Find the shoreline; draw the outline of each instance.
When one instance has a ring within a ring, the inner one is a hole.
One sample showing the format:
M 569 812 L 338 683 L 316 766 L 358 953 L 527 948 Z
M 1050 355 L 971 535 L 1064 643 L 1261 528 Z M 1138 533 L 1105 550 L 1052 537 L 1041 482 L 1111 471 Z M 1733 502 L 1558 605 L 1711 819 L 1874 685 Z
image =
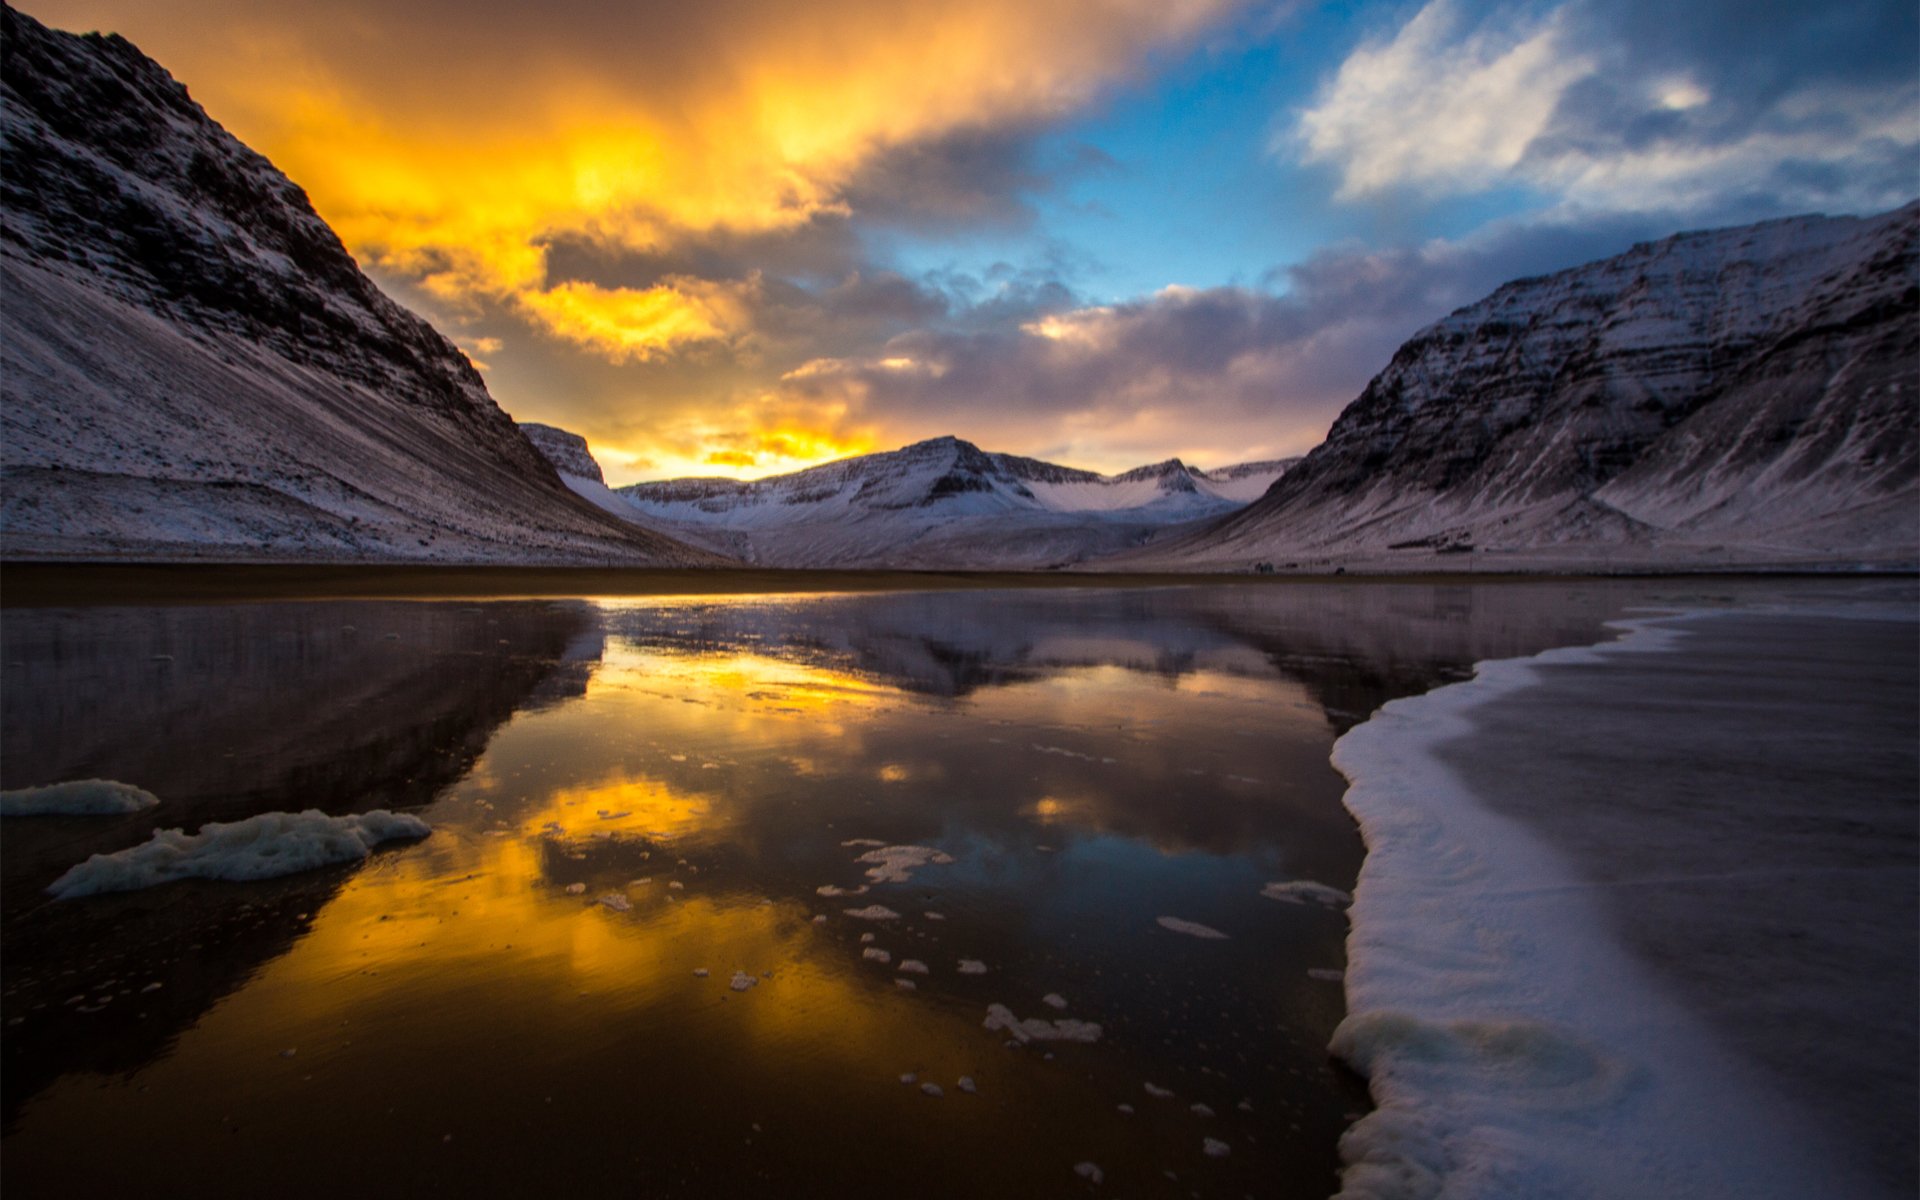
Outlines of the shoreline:
M 1319 573 L 1110 573 L 1065 571 L 867 570 L 812 570 L 741 567 L 671 568 L 418 564 L 155 563 L 15 561 L 0 561 L 0 608 L 64 605 L 145 604 L 332 599 L 436 600 L 655 596 L 844 594 L 873 592 L 1008 589 L 1114 589 L 1156 587 L 1285 587 L 1342 585 L 1548 585 L 1582 581 L 1658 580 L 1663 582 L 1742 583 L 1802 579 L 1840 581 L 1914 578 L 1909 570 L 1728 570 L 1679 569 L 1646 573 L 1582 571 Z
M 1433 1196 L 1874 1195 L 1872 1181 L 1849 1179 L 1846 1148 L 1807 1128 L 1806 1101 L 1792 1100 L 1755 1062 L 1737 1052 L 1661 970 L 1624 946 L 1601 884 L 1522 816 L 1499 811 L 1456 768 L 1485 732 L 1475 716 L 1543 685 L 1557 671 L 1683 656 L 1691 627 L 1765 610 L 1763 605 L 1728 613 L 1693 609 L 1615 623 L 1616 640 L 1477 665 L 1474 679 L 1386 705 L 1336 744 L 1332 761 L 1351 781 L 1346 800 L 1368 846 L 1350 916 L 1347 1015 L 1331 1049 L 1367 1078 L 1377 1106 L 1342 1139 L 1344 1198 Z M 1638 745 L 1599 767 L 1605 787 L 1632 787 Z M 1569 753 L 1549 730 L 1534 749 L 1544 761 Z M 1577 693 L 1580 684 L 1563 671 L 1550 686 Z

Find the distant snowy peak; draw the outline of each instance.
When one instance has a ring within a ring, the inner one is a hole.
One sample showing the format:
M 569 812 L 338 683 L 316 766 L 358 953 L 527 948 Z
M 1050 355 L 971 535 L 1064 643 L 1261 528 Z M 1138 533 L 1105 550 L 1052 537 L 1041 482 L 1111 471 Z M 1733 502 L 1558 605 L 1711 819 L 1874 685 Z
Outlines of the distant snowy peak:
M 1179 547 L 1161 546 L 1162 565 L 1196 565 L 1283 556 L 1568 551 L 1622 546 L 1656 561 L 1691 556 L 1710 561 L 1912 560 L 1920 494 L 1920 204 L 1870 218 L 1803 217 L 1668 238 L 1583 267 L 1510 283 L 1414 334 L 1335 423 L 1326 440 L 1256 503 Z
M 1176 459 L 1111 476 L 1019 456 L 989 452 L 951 435 L 758 481 L 692 478 L 629 485 L 614 492 L 636 512 L 670 530 L 756 562 L 786 566 L 881 566 L 1023 567 L 1055 566 L 1145 543 L 1169 528 L 1231 512 L 1260 495 L 1294 460 L 1241 464 L 1210 472 L 1190 468 Z
M 893 510 L 939 506 L 950 511 L 981 512 L 1008 509 L 1035 509 L 1053 512 L 1117 513 L 1171 504 L 1186 517 L 1227 510 L 1253 499 L 1297 459 L 1230 466 L 1211 473 L 1189 468 L 1176 459 L 1110 476 L 1018 456 L 986 452 L 969 442 L 949 436 L 910 445 L 899 450 L 849 458 L 798 472 L 754 481 L 713 478 L 690 478 L 630 485 L 617 491 L 631 502 L 650 511 L 692 510 L 672 513 L 685 519 L 722 518 L 747 508 L 773 506 L 788 509 L 832 503 L 867 510 Z
M 537 423 L 519 422 L 521 431 L 548 462 L 560 473 L 604 484 L 604 476 L 600 465 L 593 456 L 584 437 L 552 426 Z

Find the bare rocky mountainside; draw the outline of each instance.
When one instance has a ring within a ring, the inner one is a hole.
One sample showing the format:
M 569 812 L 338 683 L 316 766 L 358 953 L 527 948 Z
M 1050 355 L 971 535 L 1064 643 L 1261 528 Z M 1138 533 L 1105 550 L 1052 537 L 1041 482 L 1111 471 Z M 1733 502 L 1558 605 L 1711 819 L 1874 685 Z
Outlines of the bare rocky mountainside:
M 782 567 L 981 569 L 1032 569 L 1062 566 L 1132 547 L 1238 509 L 1265 491 L 1293 460 L 1241 464 L 1209 472 L 1173 459 L 1111 476 L 987 450 L 950 436 L 756 481 L 698 477 L 636 484 L 609 491 L 573 434 L 529 431 L 570 487 L 607 509 L 755 564 Z
M 1869 219 L 1806 217 L 1672 237 L 1597 263 L 1510 284 L 1417 333 L 1337 420 L 1326 440 L 1260 500 L 1206 529 L 1109 562 L 1130 568 L 1245 569 L 1255 565 L 1484 568 L 1913 565 L 1920 550 L 1920 203 Z
M 398 560 L 686 564 L 717 561 L 712 556 L 610 516 L 577 498 L 492 399 L 469 361 L 446 338 L 378 291 L 292 182 L 212 121 L 176 81 L 124 39 L 53 32 L 5 8 L 0 103 L 0 437 L 6 558 Z

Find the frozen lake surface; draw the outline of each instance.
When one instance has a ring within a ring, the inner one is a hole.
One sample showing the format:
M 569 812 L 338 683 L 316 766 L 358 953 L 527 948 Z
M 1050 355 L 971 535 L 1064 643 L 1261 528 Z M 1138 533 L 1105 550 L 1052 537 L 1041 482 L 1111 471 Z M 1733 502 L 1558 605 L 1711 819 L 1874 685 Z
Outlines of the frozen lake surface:
M 9 818 L 4 841 L 4 1186 L 19 1193 L 141 1191 L 170 1178 L 201 1195 L 391 1193 L 688 1195 L 751 1188 L 778 1195 L 1327 1195 L 1338 1188 L 1337 1138 L 1368 1105 L 1365 1088 L 1325 1052 L 1344 1011 L 1344 893 L 1353 891 L 1362 853 L 1329 752 L 1379 704 L 1467 677 L 1474 662 L 1594 642 L 1629 608 L 1722 603 L 1759 585 L 1666 583 L 1378 584 L 470 601 L 329 601 L 9 608 L 1 628 L 5 788 L 104 778 L 149 790 L 161 804 L 121 815 Z M 83 858 L 140 845 L 152 831 L 311 809 L 338 817 L 384 809 L 422 817 L 434 832 L 344 865 L 250 883 L 199 879 L 55 902 L 43 889 Z

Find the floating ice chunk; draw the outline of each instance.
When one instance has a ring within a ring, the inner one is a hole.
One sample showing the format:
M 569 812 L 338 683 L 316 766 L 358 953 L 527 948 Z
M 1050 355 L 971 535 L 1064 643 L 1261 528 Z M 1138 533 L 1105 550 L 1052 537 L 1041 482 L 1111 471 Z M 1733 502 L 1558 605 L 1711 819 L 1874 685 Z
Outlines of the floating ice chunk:
M 332 864 L 365 859 L 373 846 L 388 840 L 426 837 L 431 828 L 418 817 L 381 810 L 335 818 L 313 808 L 299 813 L 270 812 L 231 823 L 208 823 L 192 836 L 179 829 L 156 830 L 148 842 L 111 854 L 96 854 L 67 871 L 46 890 L 63 900 L 102 892 L 134 890 L 190 877 L 233 881 L 271 878 Z
M 977 1085 L 974 1079 L 970 1076 L 961 1076 L 956 1083 L 960 1091 L 970 1094 L 977 1093 Z
M 1205 1118 L 1210 1118 L 1215 1115 L 1214 1111 L 1207 1105 L 1203 1103 L 1195 1103 L 1190 1106 L 1190 1111 L 1196 1115 Z
M 825 897 L 851 896 L 864 894 L 869 890 L 867 885 L 861 885 L 852 889 L 847 889 L 834 885 L 824 885 L 816 889 L 816 894 Z
M 899 1079 L 900 1083 L 904 1085 L 911 1085 L 918 1082 L 917 1074 L 910 1072 L 900 1074 Z
M 571 895 L 579 895 L 584 894 L 586 887 L 585 882 L 576 882 L 565 886 L 564 893 Z
M 1144 1084 L 1145 1091 L 1151 1096 L 1158 1098 L 1171 1098 L 1175 1093 L 1170 1089 L 1166 1089 L 1158 1086 L 1149 1081 Z
M 737 992 L 743 992 L 757 985 L 758 979 L 744 971 L 736 970 L 733 974 L 729 982 L 730 989 Z
M 923 913 L 924 918 L 931 921 L 943 921 L 947 918 L 942 913 L 931 911 L 927 911 Z
M 906 845 L 890 845 L 871 850 L 857 857 L 856 862 L 874 864 L 865 872 L 870 881 L 878 883 L 904 883 L 909 881 L 914 870 L 930 863 L 945 865 L 955 861 L 951 856 L 929 847 Z
M 862 959 L 886 964 L 891 962 L 891 956 L 889 951 L 876 947 L 870 946 L 863 949 Z
M 900 914 L 881 905 L 876 904 L 859 909 L 852 909 L 844 910 L 846 915 L 863 920 L 888 920 L 897 919 Z
M 651 881 L 651 877 L 640 877 L 628 881 L 628 886 L 631 887 L 650 885 Z
M 703 967 L 694 969 L 692 973 L 696 978 L 709 978 L 709 970 Z
M 1057 1010 L 1065 1010 L 1068 1006 L 1068 1001 L 1058 993 L 1050 993 L 1042 997 L 1042 1003 Z
M 961 959 L 958 963 L 958 973 L 965 975 L 984 975 L 988 970 L 986 964 L 980 960 Z
M 1085 754 L 1061 747 L 1030 744 L 1032 749 L 1038 752 L 1090 762 L 1098 761 L 1096 756 Z
M 983 1026 L 990 1030 L 1006 1030 L 1022 1043 L 1033 1041 L 1056 1041 L 1097 1042 L 1103 1032 L 1099 1024 L 1066 1018 L 1051 1022 L 1040 1018 L 1018 1019 L 1006 1005 L 993 1004 L 988 1007 L 988 1016 Z
M 1203 1152 L 1210 1157 L 1227 1157 L 1230 1153 L 1230 1146 L 1225 1142 L 1211 1137 L 1203 1139 Z
M 913 991 L 917 990 L 917 985 L 914 981 L 902 978 L 896 978 L 894 981 L 896 988 L 907 991 Z
M 1229 936 L 1208 926 L 1174 917 L 1162 916 L 1157 919 L 1157 924 L 1170 931 L 1204 939 L 1225 939 Z
M 827 916 L 824 914 L 816 914 L 812 919 L 812 923 L 817 924 L 825 924 L 827 921 Z
M 109 780 L 92 778 L 0 792 L 0 817 L 43 815 L 115 815 L 135 812 L 156 806 L 160 803 L 157 796 L 133 785 Z
M 873 943 L 876 939 L 876 934 L 869 932 L 865 932 L 860 935 L 859 940 L 862 944 Z
M 684 890 L 684 882 L 677 881 L 670 881 L 667 886 L 671 890 Z
M 907 959 L 899 963 L 898 970 L 902 972 L 924 975 L 930 974 L 929 969 L 925 963 L 919 960 Z
M 1103 1181 L 1104 1175 L 1100 1167 L 1088 1160 L 1075 1165 L 1074 1172 L 1079 1176 L 1096 1185 Z
M 943 1089 L 937 1084 L 930 1082 L 924 1082 L 919 1086 L 922 1093 L 931 1097 L 938 1098 L 944 1095 Z
M 856 838 L 843 841 L 839 844 L 844 848 L 861 847 L 881 847 L 887 845 L 883 840 L 869 838 Z
M 613 911 L 620 912 L 626 912 L 631 910 L 632 906 L 630 902 L 624 895 L 614 892 L 610 892 L 599 897 L 597 902 Z
M 1353 901 L 1351 895 L 1339 889 L 1310 880 L 1291 881 L 1267 883 L 1260 893 L 1264 897 L 1294 904 L 1312 903 L 1331 907 L 1345 907 Z
M 1123 1114 L 1130 1115 L 1134 1114 L 1136 1110 L 1132 1104 L 1122 1103 L 1117 1106 L 1117 1110 Z

